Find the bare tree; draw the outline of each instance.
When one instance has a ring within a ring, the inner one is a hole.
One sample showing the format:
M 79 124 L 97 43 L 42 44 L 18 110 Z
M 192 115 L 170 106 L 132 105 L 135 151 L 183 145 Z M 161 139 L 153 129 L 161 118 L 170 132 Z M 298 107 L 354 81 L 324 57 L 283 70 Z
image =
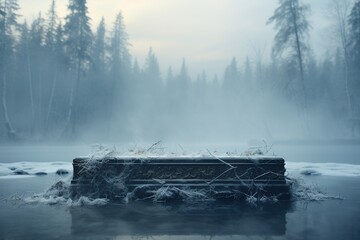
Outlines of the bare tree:
M 277 55 L 285 54 L 290 59 L 297 62 L 300 75 L 300 86 L 303 96 L 303 107 L 306 127 L 308 128 L 307 117 L 307 109 L 308 107 L 305 81 L 304 64 L 305 53 L 310 49 L 307 43 L 307 38 L 309 34 L 310 25 L 307 19 L 310 11 L 310 7 L 301 3 L 301 0 L 279 0 L 279 6 L 275 11 L 273 16 L 269 18 L 267 24 L 274 23 L 277 33 L 274 40 L 273 53 Z
M 330 0 L 329 8 L 327 12 L 329 17 L 333 22 L 335 26 L 334 28 L 336 37 L 341 47 L 343 58 L 344 56 L 345 89 L 347 101 L 348 116 L 351 120 L 353 117 L 353 105 L 351 96 L 350 92 L 349 79 L 349 69 L 350 65 L 349 58 L 349 33 L 347 21 L 348 17 L 350 13 L 353 0 Z

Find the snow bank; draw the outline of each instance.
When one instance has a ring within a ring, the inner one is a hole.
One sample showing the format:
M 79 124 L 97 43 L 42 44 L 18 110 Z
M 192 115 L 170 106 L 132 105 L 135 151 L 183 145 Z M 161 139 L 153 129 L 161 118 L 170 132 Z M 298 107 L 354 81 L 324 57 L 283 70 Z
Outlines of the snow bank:
M 17 162 L 15 163 L 0 163 L 0 179 L 18 178 L 38 176 L 54 173 L 59 171 L 64 172 L 64 170 L 70 173 L 72 172 L 72 162 Z

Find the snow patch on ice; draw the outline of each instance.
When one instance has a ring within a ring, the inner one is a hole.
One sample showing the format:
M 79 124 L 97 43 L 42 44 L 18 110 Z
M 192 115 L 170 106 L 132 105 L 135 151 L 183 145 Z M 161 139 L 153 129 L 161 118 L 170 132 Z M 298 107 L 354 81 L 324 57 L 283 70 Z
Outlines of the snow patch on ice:
M 8 175 L 4 176 L 0 176 L 0 180 L 5 179 L 17 179 L 30 178 L 34 176 L 35 175 Z
M 286 162 L 286 170 L 289 176 L 297 176 L 302 175 L 311 176 L 322 175 L 326 176 L 345 177 L 360 177 L 360 165 L 351 164 L 337 163 L 315 163 L 295 162 Z
M 103 206 L 108 204 L 109 202 L 109 200 L 104 198 L 101 198 L 93 199 L 83 196 L 78 199 L 73 201 L 74 200 L 69 199 L 67 203 L 67 205 L 72 206 Z
M 55 173 L 59 170 L 64 170 L 71 173 L 72 171 L 72 162 L 17 162 L 15 163 L 0 163 L 0 179 L 19 178 L 30 177 L 35 176 L 39 176 L 47 174 Z

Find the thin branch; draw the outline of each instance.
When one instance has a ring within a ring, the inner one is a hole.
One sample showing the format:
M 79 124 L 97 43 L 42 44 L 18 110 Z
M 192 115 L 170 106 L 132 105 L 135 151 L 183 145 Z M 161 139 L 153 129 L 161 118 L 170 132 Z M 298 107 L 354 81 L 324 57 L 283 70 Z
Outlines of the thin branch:
M 227 165 L 232 169 L 238 168 L 236 167 L 235 167 L 230 164 L 219 158 L 214 155 L 207 149 L 208 153 L 213 157 L 223 163 Z

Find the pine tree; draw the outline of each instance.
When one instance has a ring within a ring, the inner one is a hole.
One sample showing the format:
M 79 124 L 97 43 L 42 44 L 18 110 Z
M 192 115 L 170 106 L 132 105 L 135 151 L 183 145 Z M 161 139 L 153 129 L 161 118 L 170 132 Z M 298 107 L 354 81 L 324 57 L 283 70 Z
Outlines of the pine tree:
M 106 43 L 105 39 L 106 35 L 105 20 L 106 19 L 102 18 L 98 26 L 95 37 L 93 50 L 92 54 L 93 66 L 94 69 L 100 72 L 100 74 L 104 72 L 105 70 L 106 60 Z
M 161 82 L 160 75 L 160 69 L 158 60 L 152 49 L 153 48 L 150 48 L 146 59 L 145 62 L 144 70 L 145 80 L 146 78 L 145 86 L 150 90 L 159 89 L 160 87 Z
M 36 52 L 41 49 L 44 45 L 45 26 L 44 25 L 45 21 L 42 17 L 41 13 L 39 13 L 38 17 L 32 22 L 30 30 L 30 42 L 31 46 L 35 52 Z
M 134 87 L 134 89 L 138 89 L 139 87 L 139 85 L 142 73 L 138 62 L 136 58 L 135 58 L 132 69 L 132 75 Z
M 138 60 L 135 58 L 132 69 L 133 69 L 133 74 L 137 76 L 138 76 L 142 73 L 141 72 L 139 65 Z
M 78 114 L 78 99 L 81 77 L 82 73 L 88 68 L 90 60 L 90 50 L 92 43 L 92 34 L 90 26 L 90 19 L 88 16 L 88 12 L 86 0 L 69 0 L 69 4 L 68 7 L 69 13 L 66 17 L 66 23 L 64 27 L 66 53 L 69 58 L 70 66 L 75 66 L 76 78 L 73 84 L 70 97 L 70 105 L 64 134 L 69 134 L 73 137 L 75 135 L 76 125 Z
M 57 17 L 56 9 L 55 0 L 52 0 L 52 2 L 49 10 L 47 15 L 46 28 L 45 44 L 48 49 L 53 50 L 55 46 L 57 25 L 58 23 L 58 15 Z
M 226 93 L 236 93 L 238 89 L 239 73 L 238 67 L 237 65 L 237 61 L 235 57 L 233 57 L 229 66 L 226 67 L 224 75 L 224 84 L 223 82 L 224 89 Z
M 58 25 L 59 19 L 56 10 L 56 5 L 55 0 L 52 0 L 50 7 L 47 14 L 45 38 L 44 42 L 46 49 L 46 54 L 45 58 L 47 59 L 47 63 L 43 63 L 48 65 L 49 70 L 48 76 L 51 80 L 51 86 L 50 95 L 48 99 L 48 103 L 46 109 L 46 114 L 45 118 L 44 131 L 45 135 L 47 135 L 49 130 L 49 124 L 51 113 L 53 110 L 53 104 L 54 100 L 55 92 L 57 86 L 59 62 L 58 53 L 59 49 L 58 48 Z
M 55 43 L 54 50 L 55 56 L 59 64 L 65 64 L 66 60 L 65 58 L 64 39 L 64 30 L 61 22 L 60 21 L 56 28 L 55 37 Z
M 53 112 L 53 107 L 55 95 L 55 93 L 58 83 L 59 74 L 60 70 L 64 70 L 65 60 L 64 47 L 63 30 L 61 22 L 59 22 L 59 23 L 55 28 L 53 43 L 51 51 L 50 62 L 52 63 L 53 71 L 52 79 L 52 83 L 49 100 L 48 103 L 46 116 L 45 123 L 45 134 L 49 134 L 48 133 L 50 122 L 51 113 Z M 50 47 L 50 45 L 46 46 Z
M 111 32 L 110 49 L 110 67 L 113 78 L 121 77 L 121 71 L 123 68 L 124 63 L 125 65 L 126 56 L 127 58 L 129 54 L 128 51 L 128 36 L 125 30 L 125 27 L 122 14 L 120 11 L 116 17 L 116 19 L 113 25 L 112 34 Z
M 32 135 L 33 133 L 35 121 L 35 110 L 33 84 L 30 54 L 30 50 L 29 47 L 31 36 L 30 38 L 30 33 L 28 25 L 26 21 L 20 26 L 20 40 L 18 46 L 17 52 L 18 58 L 18 66 L 17 66 L 20 70 L 23 66 L 24 67 L 23 71 L 26 72 L 26 78 L 24 75 L 24 78 L 28 80 L 27 89 L 28 89 L 29 97 L 30 97 L 27 102 L 30 106 L 31 115 L 30 120 L 30 131 Z
M 154 108 L 155 110 L 155 106 L 158 106 L 161 97 L 159 96 L 162 94 L 161 89 L 162 91 L 161 77 L 160 68 L 158 60 L 155 54 L 152 49 L 151 47 L 148 52 L 147 58 L 145 60 L 145 64 L 143 70 L 142 80 L 140 88 L 147 102 L 151 101 Z
M 17 20 L 19 7 L 17 0 L 1 0 L 0 3 L 1 14 L 0 15 L 0 68 L 2 87 L 1 95 L 2 114 L 4 118 L 5 129 L 8 139 L 14 140 L 18 137 L 11 124 L 8 112 L 7 99 L 7 80 L 9 72 L 9 67 L 14 55 L 15 36 L 14 32 L 18 26 Z
M 121 12 L 119 12 L 116 17 L 115 21 L 112 28 L 110 42 L 110 57 L 109 62 L 110 74 L 110 78 L 109 103 L 108 109 L 109 113 L 109 120 L 113 120 L 114 116 L 115 106 L 122 107 L 124 103 L 124 99 L 127 98 L 126 94 L 130 94 L 124 89 L 128 87 L 124 79 L 131 74 L 131 64 L 130 55 L 128 49 L 128 36 L 125 30 L 124 20 Z M 118 102 L 120 104 L 115 104 Z
M 249 57 L 246 57 L 246 59 L 244 65 L 244 73 L 243 77 L 245 81 L 246 86 L 246 90 L 248 94 L 250 90 L 251 92 L 252 87 L 253 75 L 252 68 Z
M 170 86 L 172 84 L 174 76 L 173 78 L 173 71 L 171 66 L 169 66 L 168 69 L 166 78 L 166 82 L 167 86 Z
M 25 125 L 32 132 L 34 124 L 34 114 L 33 109 L 34 111 L 33 91 L 31 91 L 32 85 L 31 72 L 29 72 L 29 43 L 30 39 L 29 32 L 29 26 L 25 20 L 24 23 L 19 25 L 19 35 L 15 50 L 16 54 L 16 59 L 15 66 L 16 72 L 14 75 L 14 79 L 15 87 L 11 82 L 12 88 L 16 91 L 10 92 L 9 96 L 14 95 L 13 93 L 16 92 L 17 99 L 16 103 L 17 107 L 17 111 L 22 112 L 27 118 L 27 122 L 20 128 L 25 129 Z
M 179 95 L 177 100 L 179 105 L 180 114 L 183 114 L 185 118 L 185 116 L 190 109 L 188 109 L 188 107 L 191 103 L 189 98 L 190 96 L 190 87 L 191 80 L 190 78 L 188 69 L 185 58 L 184 57 L 182 63 L 181 67 L 180 72 L 177 78 L 177 87 L 176 91 L 177 91 Z
M 41 13 L 39 13 L 38 17 L 32 22 L 29 35 L 30 37 L 30 41 L 28 47 L 29 54 L 28 55 L 28 60 L 29 82 L 30 87 L 29 91 L 32 92 L 33 98 L 33 102 L 32 107 L 34 108 L 32 118 L 33 125 L 31 129 L 31 136 L 38 129 L 43 127 L 43 114 L 44 96 L 46 93 L 44 86 L 46 82 L 44 80 L 44 68 L 45 60 L 44 62 L 45 53 L 44 49 L 45 29 L 45 21 L 42 17 Z

